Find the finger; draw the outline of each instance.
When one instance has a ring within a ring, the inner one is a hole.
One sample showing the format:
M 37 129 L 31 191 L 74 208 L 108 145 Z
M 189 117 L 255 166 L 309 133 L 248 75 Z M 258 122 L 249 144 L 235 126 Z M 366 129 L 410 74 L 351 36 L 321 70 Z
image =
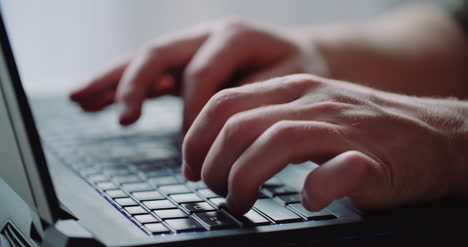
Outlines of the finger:
M 148 92 L 151 88 L 153 83 L 161 78 L 165 74 L 174 69 L 184 66 L 191 58 L 208 36 L 208 32 L 205 31 L 185 33 L 176 37 L 169 39 L 143 51 L 131 62 L 125 71 L 119 84 L 117 90 L 117 101 L 122 104 L 122 111 L 120 115 L 120 123 L 124 125 L 130 124 L 137 120 L 141 113 L 141 107 L 144 100 L 148 95 Z
M 350 108 L 348 105 L 335 103 L 318 103 L 311 105 L 305 105 L 299 101 L 292 101 L 294 102 L 284 104 L 267 106 L 253 109 L 236 114 L 227 120 L 222 129 L 216 138 L 207 154 L 203 164 L 201 173 L 204 182 L 218 194 L 225 194 L 227 191 L 226 183 L 231 166 L 242 153 L 264 132 L 274 124 L 283 120 L 307 120 L 322 121 L 331 120 L 336 122 L 340 117 L 340 113 Z
M 228 31 L 220 31 L 213 34 L 201 47 L 197 53 L 188 65 L 184 75 L 183 87 L 182 89 L 184 100 L 184 119 L 183 128 L 186 132 L 189 127 L 198 114 L 209 99 L 228 82 L 235 72 L 244 67 L 249 63 L 249 56 L 251 56 L 250 45 L 233 34 L 236 32 Z
M 101 97 L 91 100 L 85 101 L 80 103 L 81 108 L 85 111 L 88 112 L 94 112 L 99 111 L 113 103 L 115 99 L 115 90 L 111 90 L 101 94 Z
M 302 203 L 306 209 L 313 211 L 317 211 L 327 206 L 334 200 L 356 193 L 373 197 L 368 191 L 376 191 L 376 181 L 380 180 L 384 177 L 379 162 L 361 152 L 355 151 L 348 151 L 337 156 L 323 164 L 311 172 L 307 177 L 305 181 L 302 193 Z M 373 198 L 367 198 L 371 200 L 380 198 L 383 194 L 374 194 Z
M 187 179 L 194 180 L 200 180 L 200 175 L 201 167 L 204 161 L 205 157 L 213 142 L 227 120 L 234 114 L 262 106 L 287 103 L 295 100 L 302 95 L 306 87 L 312 85 L 308 82 L 304 84 L 301 76 L 290 76 L 289 77 L 277 78 L 266 82 L 253 84 L 240 87 L 223 90 L 212 97 L 203 109 L 189 130 L 185 137 L 183 145 L 183 172 Z M 297 86 L 291 84 L 286 86 L 290 79 L 295 82 Z
M 289 163 L 299 163 L 317 158 L 330 157 L 348 150 L 352 148 L 351 144 L 340 134 L 340 126 L 323 122 L 303 121 L 280 121 L 266 131 L 250 146 L 242 154 L 236 161 L 232 167 L 227 181 L 228 185 L 228 189 L 227 204 L 230 210 L 237 214 L 243 214 L 249 210 L 257 198 L 258 190 L 263 183 L 281 170 Z
M 86 85 L 71 92 L 69 96 L 71 100 L 80 103 L 85 101 L 94 100 L 98 100 L 103 92 L 113 89 L 116 87 L 122 75 L 130 60 L 129 56 L 128 58 L 122 59 L 114 65 L 110 67 L 103 72 L 91 79 Z
M 293 58 L 294 59 L 289 59 L 273 65 L 273 66 L 268 67 L 250 75 L 242 79 L 239 83 L 239 85 L 249 84 L 251 83 L 268 80 L 276 77 L 288 75 L 292 74 L 303 73 L 304 69 L 297 59 Z

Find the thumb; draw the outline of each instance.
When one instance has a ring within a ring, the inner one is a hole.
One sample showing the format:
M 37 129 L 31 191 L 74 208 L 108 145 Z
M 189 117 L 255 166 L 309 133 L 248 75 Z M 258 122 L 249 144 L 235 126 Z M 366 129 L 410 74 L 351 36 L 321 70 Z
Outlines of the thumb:
M 357 151 L 347 151 L 326 162 L 311 172 L 306 178 L 302 193 L 302 203 L 306 209 L 313 211 L 317 211 L 325 207 L 334 200 L 347 196 L 356 195 L 359 200 L 358 204 L 368 207 L 372 207 L 378 203 L 385 191 L 379 191 L 383 188 L 377 185 L 382 182 L 384 174 L 381 164 L 367 155 Z

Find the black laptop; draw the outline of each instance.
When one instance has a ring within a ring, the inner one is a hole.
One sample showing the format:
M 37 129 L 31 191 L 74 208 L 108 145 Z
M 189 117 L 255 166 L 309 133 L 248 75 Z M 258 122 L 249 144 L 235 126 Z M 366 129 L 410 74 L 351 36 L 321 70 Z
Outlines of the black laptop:
M 430 205 L 368 214 L 363 214 L 348 203 L 346 199 L 336 201 L 320 212 L 309 212 L 301 206 L 299 192 L 305 177 L 316 165 L 310 162 L 299 165 L 289 166 L 262 186 L 254 207 L 242 217 L 233 216 L 224 205 L 225 199 L 211 191 L 203 182 L 188 182 L 180 175 L 181 153 L 181 138 L 179 131 L 181 101 L 173 97 L 163 97 L 148 103 L 146 116 L 134 128 L 121 129 L 113 120 L 113 108 L 97 114 L 83 114 L 63 97 L 27 99 L 20 80 L 2 19 L 0 29 L 1 48 L 0 53 L 0 179 L 0 246 L 192 246 L 196 245 L 213 246 L 312 246 L 365 243 L 387 243 L 398 240 L 419 240 L 421 236 L 429 236 L 435 232 L 447 235 L 439 226 L 451 223 L 459 204 Z

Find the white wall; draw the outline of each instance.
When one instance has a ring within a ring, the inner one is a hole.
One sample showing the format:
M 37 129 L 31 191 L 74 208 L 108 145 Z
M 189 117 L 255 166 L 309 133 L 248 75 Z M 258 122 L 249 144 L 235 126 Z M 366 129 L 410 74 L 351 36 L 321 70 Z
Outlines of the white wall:
M 37 93 L 60 91 L 71 88 L 117 56 L 124 54 L 136 48 L 146 40 L 204 21 L 222 18 L 226 16 L 243 16 L 261 23 L 287 25 L 291 26 L 360 19 L 364 19 L 381 13 L 392 7 L 408 1 L 394 0 L 228 0 L 79 0 L 72 1 L 54 0 L 29 1 L 23 0 L 2 0 L 2 9 L 22 78 L 30 92 Z

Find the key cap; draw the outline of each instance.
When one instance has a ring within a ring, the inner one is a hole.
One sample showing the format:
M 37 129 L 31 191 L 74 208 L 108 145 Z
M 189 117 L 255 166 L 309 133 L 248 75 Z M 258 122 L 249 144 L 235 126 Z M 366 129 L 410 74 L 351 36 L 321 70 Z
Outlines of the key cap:
M 180 205 L 189 212 L 191 213 L 196 212 L 211 211 L 216 210 L 215 208 L 206 202 L 197 202 L 193 203 L 185 203 Z
M 178 232 L 197 231 L 201 231 L 206 230 L 201 225 L 194 220 L 190 218 L 184 218 L 182 219 L 171 219 L 164 221 L 168 224 Z
M 108 180 L 106 176 L 100 175 L 90 175 L 92 176 L 88 176 L 87 180 L 92 183 L 96 184 L 102 182 L 106 182 Z
M 124 176 L 116 176 L 112 179 L 115 183 L 120 184 L 133 183 L 140 182 L 141 180 L 138 176 L 134 175 L 128 175 Z
M 167 195 L 176 194 L 186 193 L 190 193 L 191 192 L 186 186 L 182 185 L 164 185 L 166 186 L 161 186 L 159 187 L 159 191 Z
M 146 201 L 142 203 L 147 207 L 152 210 L 157 209 L 168 209 L 177 208 L 173 203 L 168 200 L 156 200 L 152 201 Z
M 205 212 L 195 213 L 195 215 L 208 225 L 210 230 L 216 229 L 220 229 L 231 228 L 237 226 L 237 223 L 222 212 L 220 211 L 212 211 L 210 212 Z
M 268 199 L 258 199 L 254 205 L 254 207 L 258 210 L 262 212 L 272 219 L 277 223 L 281 223 L 290 222 L 300 221 L 302 218 L 291 211 L 277 202 L 272 199 L 266 198 Z
M 298 203 L 295 203 L 288 205 L 309 220 L 316 220 L 331 219 L 336 218 L 336 216 L 326 209 L 322 209 L 322 210 L 315 212 L 313 212 L 309 211 L 302 206 L 302 204 Z
M 164 176 L 162 177 L 156 177 L 148 179 L 148 182 L 154 186 L 169 185 L 171 185 L 181 183 L 175 178 L 177 177 L 171 176 Z
M 170 230 L 163 225 L 164 224 L 158 223 L 152 223 L 148 224 L 145 224 L 144 227 L 154 234 L 157 234 L 170 233 Z
M 124 207 L 124 211 L 125 210 L 131 215 L 146 214 L 148 213 L 143 207 L 139 206 L 130 206 L 128 207 Z
M 118 198 L 114 200 L 116 201 L 115 202 L 119 205 L 123 207 L 128 206 L 134 206 L 138 205 L 133 199 L 129 198 Z
M 291 194 L 289 195 L 283 195 L 278 197 L 283 203 L 284 204 L 296 203 L 300 202 L 301 198 L 300 194 Z
M 212 198 L 208 200 L 210 201 L 218 207 L 224 207 L 226 202 L 226 199 L 224 198 L 218 197 L 220 198 Z
M 119 188 L 116 185 L 111 182 L 99 182 L 101 183 L 97 183 L 96 186 L 102 190 L 106 191 L 107 190 L 114 190 Z
M 104 171 L 103 169 L 103 174 L 104 174 L 111 177 L 120 176 L 136 175 L 134 173 L 127 169 L 105 169 Z
M 211 190 L 209 189 L 201 189 L 197 190 L 203 197 L 208 198 L 212 198 L 219 197 L 219 195 L 218 195 Z
M 161 218 L 164 219 L 184 218 L 188 217 L 188 215 L 186 213 L 179 209 L 165 209 L 163 210 L 158 210 L 152 211 Z
M 117 190 L 119 189 L 115 190 L 108 190 L 104 192 L 110 197 L 113 198 L 121 198 L 128 197 L 126 193 L 121 190 Z
M 147 229 L 154 234 L 157 234 L 170 233 L 169 229 L 162 224 L 160 223 L 152 223 L 150 224 L 146 224 L 144 225 L 146 228 Z
M 178 203 L 196 202 L 199 202 L 204 200 L 197 195 L 193 193 L 186 193 L 184 194 L 179 194 L 171 195 L 170 197 Z
M 145 214 L 141 215 L 137 215 L 133 217 L 139 222 L 143 224 L 148 223 L 154 223 L 159 222 L 159 220 L 155 218 L 155 217 L 149 214 Z
M 269 187 L 264 189 L 263 192 L 269 196 L 271 197 L 275 196 L 291 194 L 295 194 L 299 192 L 298 191 L 288 186 L 284 185 L 285 186 L 275 187 Z
M 142 192 L 135 192 L 131 194 L 137 199 L 141 201 L 156 200 L 164 199 L 165 198 L 162 194 L 157 191 L 146 191 Z
M 153 187 L 146 183 L 130 183 L 126 184 L 123 184 L 121 187 L 122 190 L 129 192 L 133 192 L 144 191 L 153 190 Z
M 200 189 L 204 189 L 207 188 L 206 184 L 201 181 L 197 181 L 199 182 L 187 182 L 187 186 L 191 188 L 196 190 Z
M 248 212 L 241 217 L 239 217 L 239 220 L 243 223 L 250 226 L 255 225 L 266 225 L 270 224 L 270 221 L 258 213 L 253 210 L 249 210 Z
M 87 168 L 85 169 L 79 171 L 79 172 L 82 176 L 87 177 L 93 175 L 99 175 L 99 169 L 95 168 Z
M 148 178 L 154 178 L 168 176 L 170 175 L 170 171 L 166 169 L 161 169 L 157 170 L 153 170 L 144 172 L 141 173 Z

